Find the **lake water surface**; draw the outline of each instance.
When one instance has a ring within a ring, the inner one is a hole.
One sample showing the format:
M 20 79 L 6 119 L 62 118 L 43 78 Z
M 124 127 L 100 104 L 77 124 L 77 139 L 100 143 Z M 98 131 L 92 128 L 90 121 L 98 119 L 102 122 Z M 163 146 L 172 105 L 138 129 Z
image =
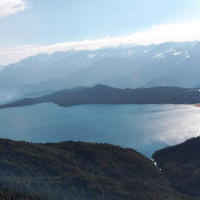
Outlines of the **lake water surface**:
M 156 150 L 166 146 L 179 143 L 191 137 L 200 135 L 200 108 L 189 105 L 84 105 L 68 107 L 60 107 L 51 103 L 38 104 L 38 105 L 23 107 L 4 109 L 0 110 L 0 137 L 18 140 L 22 140 L 36 142 L 56 142 L 69 140 L 93 142 L 103 142 L 133 148 L 149 157 Z

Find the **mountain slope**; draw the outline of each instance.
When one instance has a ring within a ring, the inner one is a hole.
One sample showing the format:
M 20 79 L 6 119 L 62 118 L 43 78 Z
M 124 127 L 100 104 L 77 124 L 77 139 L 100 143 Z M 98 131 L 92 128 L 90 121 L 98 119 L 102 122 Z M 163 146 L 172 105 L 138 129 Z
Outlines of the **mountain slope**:
M 200 50 L 200 42 L 195 41 L 193 42 L 169 42 L 158 45 L 126 47 L 128 46 L 113 48 L 103 49 L 92 51 L 76 51 L 58 52 L 51 55 L 39 55 L 30 57 L 15 64 L 10 65 L 4 68 L 0 73 L 0 92 L 5 94 L 0 100 L 8 100 L 25 96 L 30 97 L 40 93 L 47 94 L 58 90 L 69 89 L 81 86 L 90 87 L 97 84 L 101 84 L 119 88 L 136 88 L 143 87 L 147 88 L 151 87 L 164 86 L 188 88 L 196 88 L 199 84 L 199 80 L 200 70 L 199 66 L 200 60 L 199 54 Z
M 61 91 L 48 95 L 36 98 L 28 98 L 19 100 L 12 103 L 1 105 L 0 108 L 4 108 L 22 106 L 31 105 L 40 103 L 45 102 L 51 102 L 57 104 L 61 106 L 68 106 L 84 104 L 194 104 L 200 102 L 200 93 L 199 89 L 187 89 L 172 87 L 158 87 L 150 88 L 128 89 L 119 89 L 106 86 L 102 85 L 97 85 L 91 88 L 81 88 L 75 89 L 69 90 L 71 89 Z
M 194 43 L 189 46 L 185 47 L 174 48 L 170 51 L 176 52 L 174 56 L 174 58 L 178 58 L 178 61 L 177 59 L 173 60 L 176 62 L 171 63 L 165 59 L 164 63 L 166 64 L 162 65 L 166 68 L 167 68 L 166 63 L 172 66 L 172 69 L 168 68 L 168 71 L 166 71 L 162 74 L 145 83 L 143 86 L 151 86 L 149 87 L 155 86 L 159 86 L 163 85 L 168 86 L 174 86 L 190 88 L 191 87 L 195 87 L 199 82 L 200 69 L 199 67 L 200 59 L 199 55 L 200 49 L 200 43 Z
M 4 139 L 0 139 L 0 180 L 10 188 L 14 187 L 20 192 L 30 192 L 43 198 L 62 200 L 62 199 L 77 200 L 99 199 L 104 200 L 125 200 L 130 199 L 141 200 L 145 199 L 154 200 L 174 200 L 180 197 L 170 186 L 153 162 L 134 150 L 128 149 L 124 149 L 120 147 L 106 144 L 94 144 L 78 142 L 66 142 L 55 144 L 51 143 L 45 144 L 37 144 L 22 142 L 16 142 Z
M 0 199 L 3 200 L 37 200 L 35 199 L 40 200 L 47 200 L 47 199 L 39 197 L 38 195 L 33 194 L 33 192 L 32 191 L 27 192 L 26 190 L 26 192 L 24 191 L 20 193 L 16 188 L 15 186 L 11 186 L 11 187 L 3 182 L 0 182 Z M 6 187 L 4 186 L 7 185 Z
M 59 78 L 76 71 L 76 70 L 89 65 L 101 58 L 96 58 L 90 59 L 89 57 L 91 53 L 90 51 L 83 51 L 79 52 L 73 51 L 67 52 L 57 52 L 51 55 L 46 54 L 42 54 L 25 59 L 15 64 L 12 64 L 4 68 L 4 70 L 0 72 L 0 89 L 8 89 L 13 88 L 20 87 L 27 84 L 35 84 L 41 82 L 47 81 L 52 79 Z
M 120 58 L 114 57 L 116 58 L 106 58 L 99 61 L 85 68 L 78 70 L 74 73 L 70 74 L 65 77 L 61 79 L 52 80 L 47 82 L 44 82 L 39 84 L 29 85 L 22 88 L 21 89 L 25 93 L 32 91 L 37 92 L 41 92 L 51 90 L 59 90 L 69 88 L 74 88 L 80 86 L 85 86 L 85 87 L 97 85 L 95 84 L 99 83 L 104 82 L 111 79 L 121 75 L 125 75 L 137 69 L 138 69 L 137 61 L 133 59 L 129 58 Z
M 134 46 L 136 47 L 122 48 L 104 49 L 92 51 L 87 50 L 79 51 L 72 51 L 74 50 L 63 52 L 57 52 L 51 55 L 45 54 L 40 54 L 35 56 L 29 57 L 19 62 L 5 67 L 3 71 L 0 72 L 0 89 L 7 89 L 19 87 L 30 84 L 36 84 L 41 82 L 45 82 L 50 80 L 62 78 L 82 68 L 84 68 L 106 58 L 113 58 L 114 63 L 109 64 L 112 66 L 116 64 L 115 58 L 123 58 L 136 57 L 142 53 L 144 49 L 148 49 L 152 47 L 138 46 Z
M 158 45 L 145 47 L 143 46 L 136 47 L 129 49 L 118 49 L 120 53 L 113 54 L 117 49 L 107 52 L 108 50 L 103 50 L 107 56 L 93 63 L 87 67 L 80 69 L 69 75 L 63 77 L 62 79 L 52 80 L 38 84 L 29 86 L 29 85 L 22 89 L 26 91 L 41 92 L 53 89 L 58 90 L 66 88 L 71 88 L 81 86 L 92 86 L 98 84 L 105 84 L 112 87 L 125 88 L 151 87 L 158 86 L 173 86 L 189 88 L 194 87 L 199 83 L 199 78 L 200 71 L 199 67 L 200 57 L 199 58 L 200 47 L 199 42 L 185 42 L 183 43 L 169 42 Z
M 169 147 L 165 149 L 157 151 L 153 156 L 153 158 L 157 163 L 158 167 L 162 169 L 162 171 L 166 176 L 170 182 L 171 182 L 173 187 L 177 189 L 181 193 L 190 195 L 196 197 L 200 198 L 200 137 L 196 137 L 198 138 L 193 138 L 181 144 L 174 146 Z
M 0 66 L 0 71 L 2 71 L 3 70 L 5 66 L 1 65 Z

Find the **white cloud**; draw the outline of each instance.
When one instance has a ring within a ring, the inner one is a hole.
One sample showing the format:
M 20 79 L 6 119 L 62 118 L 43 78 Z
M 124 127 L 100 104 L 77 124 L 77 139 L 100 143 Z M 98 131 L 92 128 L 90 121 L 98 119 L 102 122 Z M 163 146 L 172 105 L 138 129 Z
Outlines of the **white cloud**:
M 24 10 L 28 8 L 28 4 L 27 1 L 23 0 L 0 0 L 0 18 L 10 15 L 11 15 Z
M 200 42 L 200 20 L 195 21 L 190 21 L 181 23 L 171 24 L 163 24 L 158 26 L 154 26 L 147 30 L 142 32 L 138 32 L 130 35 L 125 36 L 113 37 L 106 37 L 102 39 L 94 40 L 86 40 L 78 42 L 74 42 L 60 43 L 47 46 L 40 46 L 28 45 L 15 47 L 4 49 L 0 49 L 0 64 L 7 64 L 19 61 L 20 59 L 25 58 L 29 56 L 34 55 L 41 53 L 46 53 L 50 54 L 56 51 L 66 51 L 71 49 L 80 50 L 90 50 L 97 49 L 110 46 L 117 46 L 121 44 L 133 44 L 148 45 L 153 43 L 158 44 L 165 42 L 172 41 L 179 42 L 199 40 Z

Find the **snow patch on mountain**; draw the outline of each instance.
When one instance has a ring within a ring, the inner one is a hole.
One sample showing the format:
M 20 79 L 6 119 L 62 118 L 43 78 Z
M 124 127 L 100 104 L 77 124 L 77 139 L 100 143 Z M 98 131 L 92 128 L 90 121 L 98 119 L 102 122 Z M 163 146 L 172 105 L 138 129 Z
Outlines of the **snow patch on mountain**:
M 92 59 L 97 55 L 93 54 L 91 54 L 87 56 L 88 59 Z
M 176 64 L 180 64 L 181 63 L 187 59 L 191 57 L 190 56 L 188 52 L 185 52 L 185 57 L 181 59 L 181 60 L 176 63 Z
M 164 57 L 164 54 L 162 53 L 157 53 L 154 58 L 156 58 L 158 60 Z
M 134 55 L 134 51 L 130 50 L 128 50 L 128 52 L 126 54 L 127 57 L 132 57 L 130 56 Z
M 175 56 L 176 56 L 181 54 L 182 53 L 175 50 L 173 52 L 174 57 Z
M 181 52 L 176 50 L 177 49 L 171 48 L 165 52 L 167 53 L 171 53 L 175 56 L 182 54 Z

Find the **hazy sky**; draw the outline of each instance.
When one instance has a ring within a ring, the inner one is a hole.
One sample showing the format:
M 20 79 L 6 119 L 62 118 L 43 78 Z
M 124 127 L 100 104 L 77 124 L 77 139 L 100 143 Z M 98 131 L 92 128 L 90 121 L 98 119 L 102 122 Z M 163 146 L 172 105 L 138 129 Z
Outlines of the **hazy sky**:
M 92 49 L 110 45 L 116 45 L 120 43 L 132 43 L 145 44 L 166 42 L 171 40 L 174 41 L 200 40 L 200 0 L 145 0 L 0 0 L 0 64 L 7 64 L 18 60 L 24 57 L 44 52 L 51 53 L 57 50 L 66 50 L 71 48 L 80 49 Z

